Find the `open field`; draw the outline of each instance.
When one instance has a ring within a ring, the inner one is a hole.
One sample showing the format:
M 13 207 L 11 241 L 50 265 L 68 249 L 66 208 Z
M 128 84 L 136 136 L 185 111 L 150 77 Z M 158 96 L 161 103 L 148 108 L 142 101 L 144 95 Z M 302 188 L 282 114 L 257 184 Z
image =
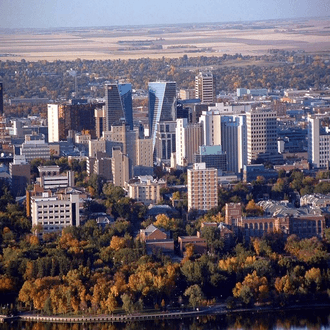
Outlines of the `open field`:
M 24 59 L 30 61 L 46 60 L 50 61 L 57 60 L 94 59 L 98 60 L 115 59 L 133 59 L 145 57 L 153 58 L 170 57 L 179 57 L 185 54 L 189 56 L 215 56 L 225 54 L 261 55 L 267 53 L 269 49 L 302 50 L 308 53 L 330 53 L 330 17 L 320 19 L 306 19 L 287 21 L 268 21 L 245 23 L 219 23 L 191 25 L 151 26 L 99 28 L 88 28 L 45 30 L 28 30 L 16 31 L 0 30 L 0 60 L 19 60 Z

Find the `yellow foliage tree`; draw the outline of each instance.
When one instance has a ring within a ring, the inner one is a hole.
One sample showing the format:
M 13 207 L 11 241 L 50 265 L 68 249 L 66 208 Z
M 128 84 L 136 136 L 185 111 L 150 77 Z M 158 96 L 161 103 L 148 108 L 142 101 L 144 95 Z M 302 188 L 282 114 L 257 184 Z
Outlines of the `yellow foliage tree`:
M 256 301 L 260 301 L 266 298 L 267 298 L 269 290 L 268 281 L 266 277 L 260 277 L 258 276 L 256 271 L 255 271 L 251 274 L 249 274 L 245 277 L 243 282 L 238 282 L 233 290 L 233 296 L 239 298 L 237 297 L 243 298 L 243 297 L 247 292 L 252 295 L 252 296 Z

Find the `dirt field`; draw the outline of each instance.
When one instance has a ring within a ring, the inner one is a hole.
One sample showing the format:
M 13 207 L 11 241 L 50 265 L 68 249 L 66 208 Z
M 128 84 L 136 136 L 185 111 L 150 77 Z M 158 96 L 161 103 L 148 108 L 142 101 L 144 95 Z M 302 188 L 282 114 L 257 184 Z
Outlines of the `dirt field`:
M 98 60 L 113 59 L 133 59 L 145 57 L 155 58 L 168 57 L 179 57 L 185 54 L 189 56 L 217 56 L 225 53 L 230 54 L 240 53 L 244 55 L 259 55 L 267 53 L 269 49 L 302 50 L 312 53 L 330 53 L 330 19 L 305 19 L 290 21 L 268 21 L 248 23 L 181 25 L 172 26 L 112 28 L 71 29 L 16 31 L 0 30 L 0 60 L 18 60 L 25 59 L 31 61 L 46 60 L 50 61 L 57 60 L 94 59 Z

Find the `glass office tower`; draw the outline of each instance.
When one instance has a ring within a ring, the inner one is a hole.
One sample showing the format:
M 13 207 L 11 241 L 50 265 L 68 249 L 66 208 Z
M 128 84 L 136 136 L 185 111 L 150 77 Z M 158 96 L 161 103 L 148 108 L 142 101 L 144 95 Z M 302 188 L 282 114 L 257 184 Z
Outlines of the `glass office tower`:
M 112 125 L 121 121 L 121 120 L 125 120 L 129 124 L 131 129 L 133 129 L 133 121 L 132 98 L 132 87 L 130 83 L 124 84 L 108 84 L 105 86 L 106 116 L 106 130 L 109 131 Z
M 153 141 L 153 149 L 155 148 L 156 136 L 158 123 L 171 122 L 176 121 L 176 82 L 151 82 L 148 84 L 149 102 L 149 124 L 150 136 Z

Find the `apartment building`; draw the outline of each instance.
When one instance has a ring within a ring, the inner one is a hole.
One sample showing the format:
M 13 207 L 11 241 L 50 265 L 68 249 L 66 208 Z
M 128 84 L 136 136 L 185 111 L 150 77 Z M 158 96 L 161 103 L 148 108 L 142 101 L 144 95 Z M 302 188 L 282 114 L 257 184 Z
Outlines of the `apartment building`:
M 132 180 L 127 184 L 128 189 L 129 197 L 145 204 L 146 205 L 155 204 L 159 202 L 161 198 L 160 193 L 160 189 L 166 186 L 166 182 L 163 180 L 154 180 L 152 176 L 139 176 L 137 180 Z
M 214 207 L 218 207 L 217 184 L 217 169 L 211 168 L 206 168 L 206 163 L 197 163 L 193 165 L 193 169 L 189 169 L 187 172 L 188 188 L 188 211 L 194 209 L 200 211 L 207 211 Z

